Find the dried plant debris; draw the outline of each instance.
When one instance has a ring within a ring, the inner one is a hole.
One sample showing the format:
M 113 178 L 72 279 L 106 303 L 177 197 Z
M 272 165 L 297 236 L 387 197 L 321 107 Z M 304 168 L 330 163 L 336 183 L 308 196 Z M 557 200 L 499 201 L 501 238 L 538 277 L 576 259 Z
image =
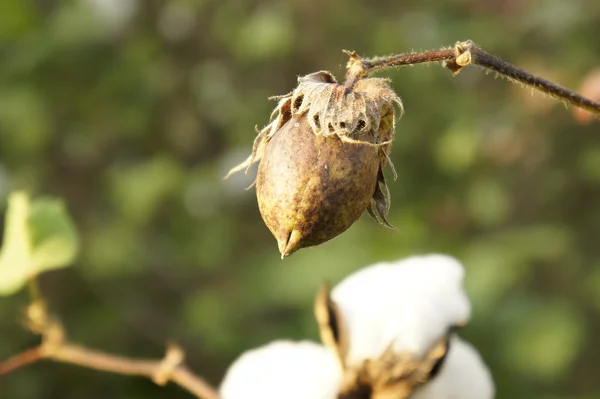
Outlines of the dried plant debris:
M 396 112 L 402 110 L 402 103 L 386 79 L 374 78 L 353 79 L 352 85 L 340 85 L 329 72 L 322 71 L 299 78 L 299 84 L 290 94 L 273 98 L 279 102 L 272 114 L 270 123 L 258 133 L 251 154 L 246 161 L 231 170 L 229 174 L 245 169 L 256 162 L 260 162 L 256 184 L 256 190 L 260 212 L 267 226 L 277 240 L 283 258 L 302 248 L 321 244 L 343 233 L 366 211 L 383 225 L 392 228 L 387 219 L 390 203 L 390 196 L 383 173 L 384 167 L 388 162 L 393 170 L 389 156 L 395 128 Z

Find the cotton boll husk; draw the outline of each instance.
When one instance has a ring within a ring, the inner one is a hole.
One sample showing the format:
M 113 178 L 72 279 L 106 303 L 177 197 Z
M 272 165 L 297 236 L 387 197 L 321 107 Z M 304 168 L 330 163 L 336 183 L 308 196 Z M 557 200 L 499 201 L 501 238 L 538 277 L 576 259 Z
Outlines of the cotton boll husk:
M 451 339 L 449 352 L 445 361 L 439 373 L 434 379 L 420 387 L 416 390 L 411 399 L 492 399 L 495 394 L 494 384 L 490 373 L 487 367 L 474 347 L 460 338 L 455 336 Z
M 279 249 L 282 256 L 289 256 L 300 248 L 322 244 L 345 231 L 362 215 L 369 205 L 375 191 L 380 161 L 377 148 L 361 145 L 345 143 L 336 136 L 327 137 L 316 135 L 310 129 L 309 121 L 305 115 L 288 121 L 272 139 L 266 147 L 264 157 L 259 166 L 256 184 L 257 200 L 263 220 L 278 242 Z
M 279 102 L 272 114 L 269 124 L 259 131 L 254 143 L 251 155 L 226 175 L 248 169 L 254 162 L 260 162 L 256 183 L 257 200 L 262 218 L 277 241 L 283 259 L 299 249 L 323 244 L 344 232 L 366 211 L 381 224 L 393 229 L 387 218 L 391 200 L 383 169 L 388 164 L 394 170 L 389 156 L 394 135 L 397 110 L 402 112 L 402 102 L 385 79 L 361 77 L 348 85 L 338 84 L 332 73 L 321 71 L 298 78 L 298 86 L 290 93 L 272 98 Z
M 321 345 L 307 341 L 294 342 L 290 341 L 276 341 L 262 347 L 245 352 L 230 366 L 220 387 L 220 392 L 222 399 L 246 399 L 250 398 L 273 399 L 305 399 L 309 398 L 322 399 L 334 399 L 341 379 L 341 370 L 338 361 L 333 353 Z
M 454 258 L 445 255 L 431 254 L 433 255 L 415 256 L 394 262 L 378 263 L 354 273 L 345 279 L 332 290 L 332 298 L 337 305 L 348 335 L 348 348 L 345 357 L 347 367 L 360 366 L 364 360 L 378 358 L 389 348 L 398 353 L 406 352 L 418 357 L 424 355 L 434 343 L 447 333 L 450 327 L 465 324 L 470 316 L 470 304 L 462 286 L 464 271 L 462 265 Z

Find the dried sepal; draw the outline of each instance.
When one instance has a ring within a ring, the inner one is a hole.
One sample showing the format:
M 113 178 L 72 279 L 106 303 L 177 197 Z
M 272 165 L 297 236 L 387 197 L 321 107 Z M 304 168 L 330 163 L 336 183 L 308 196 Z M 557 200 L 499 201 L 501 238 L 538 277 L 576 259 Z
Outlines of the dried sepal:
M 390 107 L 393 115 L 393 105 L 397 105 L 402 111 L 402 103 L 395 93 L 388 85 L 389 80 L 385 79 L 373 78 L 360 80 L 350 89 L 343 85 L 336 84 L 335 78 L 328 72 L 322 71 L 299 78 L 299 85 L 292 93 L 292 115 L 300 115 L 308 112 L 309 122 L 315 134 L 325 136 L 336 135 L 343 140 L 379 145 L 387 145 L 393 139 L 393 127 L 390 132 L 388 124 L 380 125 L 383 116 L 388 116 Z
M 262 158 L 265 146 L 279 129 L 293 116 L 299 116 L 307 112 L 310 125 L 314 134 L 326 136 L 336 135 L 346 142 L 382 146 L 381 156 L 388 161 L 395 128 L 395 105 L 403 114 L 403 106 L 401 100 L 389 86 L 389 79 L 373 78 L 359 80 L 351 90 L 338 83 L 333 75 L 326 71 L 321 71 L 298 78 L 298 87 L 286 95 L 270 97 L 279 101 L 271 115 L 269 124 L 259 131 L 253 145 L 252 154 L 243 162 L 230 170 L 226 177 L 234 173 L 247 168 Z
M 335 353 L 342 369 L 345 369 L 345 360 L 348 348 L 348 338 L 343 318 L 337 305 L 331 297 L 329 284 L 325 283 L 321 288 L 317 294 L 314 305 L 314 314 L 319 327 L 320 336 L 323 345 Z
M 273 97 L 270 99 L 279 99 L 278 105 L 272 112 L 270 118 L 270 123 L 261 130 L 256 129 L 258 134 L 254 141 L 251 155 L 244 161 L 229 171 L 225 177 L 227 178 L 234 173 L 244 170 L 247 172 L 251 165 L 261 160 L 266 146 L 275 133 L 291 118 L 290 110 L 290 94 L 279 97 Z
M 396 353 L 391 345 L 379 358 L 366 360 L 359 368 L 348 368 L 344 369 L 340 390 L 342 398 L 355 399 L 361 398 L 364 392 L 369 392 L 368 398 L 377 399 L 407 399 L 414 393 L 416 389 L 426 383 L 438 373 L 441 365 L 444 361 L 450 348 L 450 335 L 446 335 L 438 340 L 420 359 L 412 354 L 406 352 Z
M 386 183 L 384 175 L 380 167 L 378 174 L 378 177 L 375 192 L 367 210 L 370 216 L 384 226 L 393 230 L 397 229 L 390 224 L 387 218 L 391 205 L 391 198 L 389 190 Z

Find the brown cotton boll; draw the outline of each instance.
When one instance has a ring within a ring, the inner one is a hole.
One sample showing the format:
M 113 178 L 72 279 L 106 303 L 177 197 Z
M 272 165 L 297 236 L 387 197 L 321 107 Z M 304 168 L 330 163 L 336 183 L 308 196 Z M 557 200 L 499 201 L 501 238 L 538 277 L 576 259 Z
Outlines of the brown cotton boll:
M 284 256 L 288 256 L 300 248 L 321 244 L 340 234 L 353 224 L 369 206 L 377 181 L 377 174 L 380 164 L 377 148 L 358 144 L 347 144 L 337 136 L 317 136 L 313 132 L 305 114 L 291 119 L 276 133 L 267 146 L 258 170 L 256 189 L 259 208 L 265 223 L 277 240 L 280 253 Z
M 230 171 L 230 174 L 248 167 L 255 162 L 260 161 L 256 183 L 257 200 L 263 220 L 277 240 L 282 257 L 288 256 L 299 249 L 321 244 L 339 235 L 347 229 L 366 211 L 382 225 L 392 228 L 387 219 L 390 203 L 390 197 L 383 172 L 384 165 L 391 162 L 389 156 L 395 127 L 396 107 L 402 110 L 402 104 L 385 79 L 361 78 L 346 85 L 338 84 L 330 73 L 322 71 L 299 78 L 299 84 L 291 93 L 275 98 L 280 101 L 272 114 L 270 123 L 258 133 L 250 158 Z

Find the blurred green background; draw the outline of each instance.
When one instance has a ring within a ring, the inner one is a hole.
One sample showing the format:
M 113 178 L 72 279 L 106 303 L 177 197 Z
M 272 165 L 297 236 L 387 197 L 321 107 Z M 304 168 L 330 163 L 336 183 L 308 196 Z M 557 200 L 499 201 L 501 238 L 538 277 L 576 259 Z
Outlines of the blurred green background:
M 445 252 L 459 257 L 467 267 L 466 285 L 474 306 L 473 321 L 461 333 L 478 347 L 493 373 L 500 398 L 585 399 L 600 397 L 600 124 L 578 125 L 564 105 L 469 67 L 455 78 L 437 64 L 384 72 L 405 103 L 406 115 L 399 121 L 392 155 L 400 178 L 390 184 L 392 203 L 390 220 L 401 232 L 384 230 L 366 216 L 334 241 L 280 260 L 275 241 L 260 219 L 253 190 L 245 191 L 255 172 L 222 180 L 227 170 L 249 155 L 256 127 L 265 125 L 274 103 L 266 97 L 286 93 L 295 86 L 297 76 L 326 68 L 342 79 L 347 48 L 367 56 L 447 46 L 471 38 L 487 50 L 539 75 L 574 88 L 600 63 L 600 2 L 579 0 L 462 0 L 458 1 L 258 0 L 2 0 L 0 15 L 0 203 L 4 209 L 9 190 L 18 189 L 65 198 L 82 235 L 83 253 L 74 267 L 42 275 L 41 287 L 75 342 L 127 356 L 161 358 L 166 340 L 175 339 L 186 349 L 189 366 L 217 385 L 227 366 L 240 352 L 278 338 L 318 338 L 311 301 L 323 280 L 334 281 L 367 264 L 425 252 Z M 107 374 L 61 364 L 39 363 L 0 379 L 0 398 L 190 398 L 178 387 L 161 388 L 144 379 Z M 27 294 L 0 299 L 0 360 L 36 344 L 38 340 L 20 326 Z

